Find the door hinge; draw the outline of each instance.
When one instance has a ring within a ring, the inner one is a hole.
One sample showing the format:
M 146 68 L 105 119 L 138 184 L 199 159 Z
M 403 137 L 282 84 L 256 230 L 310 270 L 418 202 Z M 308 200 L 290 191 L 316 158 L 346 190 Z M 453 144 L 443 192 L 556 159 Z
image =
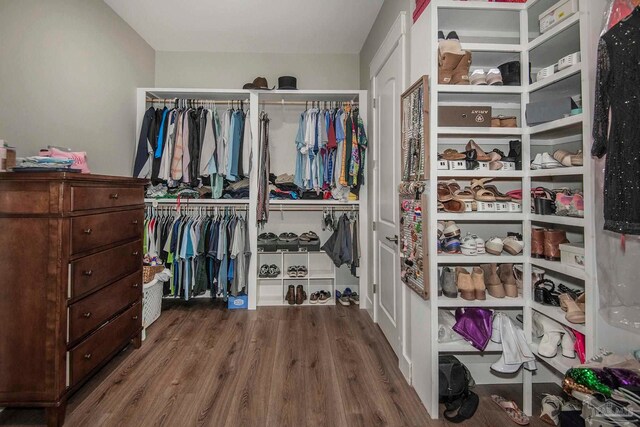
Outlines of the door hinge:
M 372 108 L 373 108 L 375 109 L 377 104 L 376 103 L 376 98 L 373 98 L 372 102 L 373 104 Z
M 376 223 L 374 220 L 372 223 L 372 231 L 376 231 Z
M 374 283 L 373 286 L 373 294 L 376 294 L 377 292 L 377 284 Z

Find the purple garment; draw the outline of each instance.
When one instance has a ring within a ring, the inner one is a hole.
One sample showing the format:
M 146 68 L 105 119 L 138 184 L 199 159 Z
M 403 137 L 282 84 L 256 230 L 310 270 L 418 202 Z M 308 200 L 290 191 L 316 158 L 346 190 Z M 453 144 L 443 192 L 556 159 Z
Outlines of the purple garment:
M 482 308 L 466 307 L 468 308 L 458 308 L 455 312 L 456 322 L 452 329 L 468 341 L 476 348 L 482 351 L 485 349 L 491 337 L 492 331 L 492 321 L 493 311 Z

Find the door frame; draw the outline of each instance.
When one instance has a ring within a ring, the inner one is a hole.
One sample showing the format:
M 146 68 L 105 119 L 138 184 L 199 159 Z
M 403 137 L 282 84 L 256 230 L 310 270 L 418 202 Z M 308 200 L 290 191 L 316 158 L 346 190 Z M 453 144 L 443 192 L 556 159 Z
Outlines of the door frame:
M 400 48 L 402 68 L 402 74 L 400 78 L 400 92 L 404 91 L 407 85 L 409 68 L 408 63 L 407 18 L 403 10 L 397 17 L 369 65 L 370 87 L 373 125 L 371 129 L 373 144 L 378 143 L 377 127 L 378 129 L 377 116 L 373 110 L 376 108 L 375 101 L 378 95 L 376 91 L 376 76 L 384 66 L 397 47 Z M 411 372 L 411 363 L 407 347 L 408 341 L 408 331 L 407 326 L 411 320 L 406 317 L 409 312 L 408 307 L 409 301 L 406 292 L 406 287 L 402 286 L 398 295 L 401 299 L 399 318 L 399 324 L 401 340 L 400 345 L 399 366 L 406 379 L 410 382 Z M 379 203 L 378 188 L 378 170 L 379 161 L 375 148 L 372 152 L 373 171 L 371 181 L 374 184 L 369 187 L 370 212 L 372 212 L 372 220 L 374 224 L 378 222 L 377 212 L 374 208 Z M 366 294 L 373 309 L 372 315 L 374 322 L 378 323 L 378 294 L 371 291 Z M 377 253 L 374 249 L 371 278 L 376 281 L 376 273 L 379 263 Z M 370 242 L 375 243 L 378 238 L 378 233 L 372 226 Z M 400 146 L 398 146 L 396 159 L 400 160 Z M 399 223 L 395 234 L 400 235 Z M 397 246 L 396 253 L 399 258 L 399 246 Z M 373 282 L 368 288 L 373 290 Z

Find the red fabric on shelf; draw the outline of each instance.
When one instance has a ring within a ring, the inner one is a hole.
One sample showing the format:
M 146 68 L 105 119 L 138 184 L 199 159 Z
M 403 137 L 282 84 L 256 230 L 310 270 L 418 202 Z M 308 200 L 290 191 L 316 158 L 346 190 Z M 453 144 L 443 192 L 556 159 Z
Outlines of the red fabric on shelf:
M 429 4 L 431 0 L 416 0 L 416 7 L 413 13 L 413 22 L 415 23 L 426 8 Z

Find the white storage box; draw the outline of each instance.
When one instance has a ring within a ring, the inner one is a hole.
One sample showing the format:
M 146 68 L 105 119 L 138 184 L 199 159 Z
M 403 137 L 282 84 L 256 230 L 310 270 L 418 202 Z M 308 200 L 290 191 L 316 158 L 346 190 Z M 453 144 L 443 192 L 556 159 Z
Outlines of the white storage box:
M 480 162 L 479 160 L 478 165 L 479 165 L 478 170 L 490 170 L 489 163 L 490 162 Z
M 559 247 L 561 251 L 561 263 L 569 266 L 584 269 L 584 243 L 571 243 L 567 244 L 560 244 Z
M 502 161 L 503 166 L 501 170 L 506 171 L 512 171 L 516 170 L 516 166 L 515 162 L 510 162 Z
M 559 2 L 541 14 L 539 16 L 540 32 L 544 33 L 560 23 L 578 11 L 578 0 L 564 0 Z
M 549 77 L 555 73 L 555 68 L 556 64 L 549 66 L 539 70 L 536 76 L 536 81 L 540 81 L 544 79 Z
M 579 64 L 581 60 L 581 56 L 580 52 L 576 52 L 576 53 L 571 54 L 564 57 L 559 60 L 557 64 L 558 71 L 571 67 L 571 66 Z
M 143 285 L 143 304 L 142 308 L 143 314 L 143 341 L 146 337 L 146 328 L 160 317 L 163 293 L 163 282 L 155 279 L 150 282 Z
M 449 162 L 446 160 L 438 160 L 437 169 L 440 170 L 448 170 L 449 168 Z
M 455 160 L 453 161 L 449 161 L 449 168 L 452 170 L 466 170 L 466 161 L 464 160 Z

